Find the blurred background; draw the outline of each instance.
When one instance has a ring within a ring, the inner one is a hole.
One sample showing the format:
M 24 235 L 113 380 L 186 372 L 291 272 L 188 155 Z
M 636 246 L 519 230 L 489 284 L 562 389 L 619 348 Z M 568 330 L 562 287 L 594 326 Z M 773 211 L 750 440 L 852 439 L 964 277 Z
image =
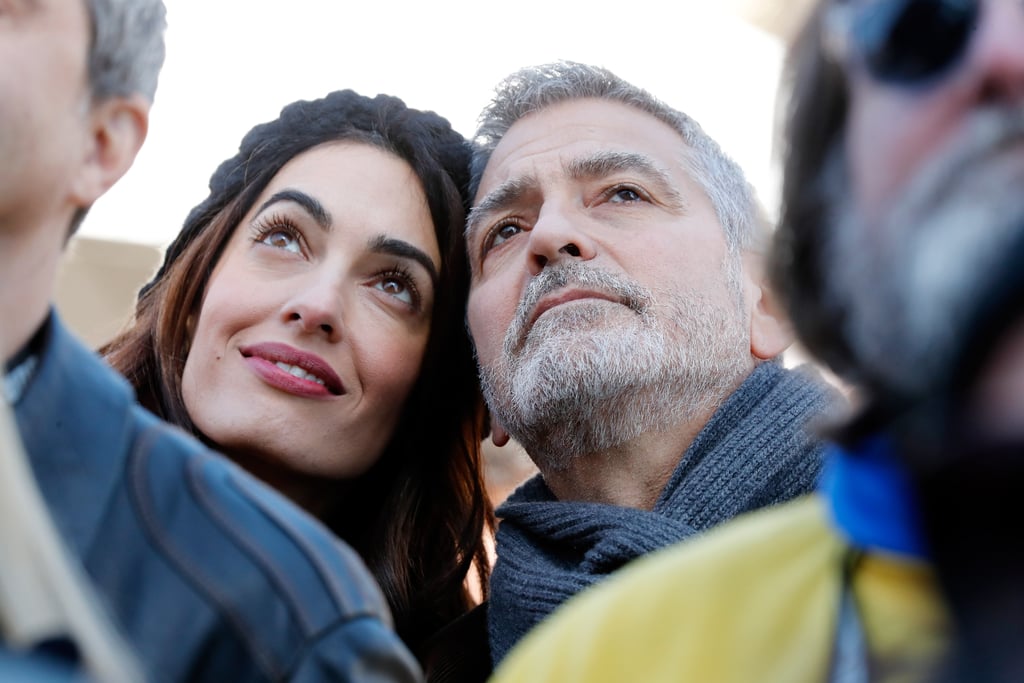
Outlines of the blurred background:
M 412 106 L 439 112 L 467 137 L 474 133 L 476 117 L 500 79 L 522 66 L 564 59 L 600 64 L 694 117 L 747 172 L 770 216 L 775 216 L 779 181 L 772 150 L 776 92 L 785 45 L 809 5 L 809 0 L 697 0 L 565 3 L 542 0 L 496 3 L 451 0 L 429 3 L 362 3 L 325 0 L 165 0 L 168 8 L 167 55 L 152 113 L 148 139 L 137 161 L 124 179 L 95 205 L 69 249 L 57 286 L 56 303 L 67 323 L 92 346 L 99 346 L 119 330 L 130 314 L 138 288 L 151 276 L 191 207 L 205 198 L 208 178 L 221 161 L 233 155 L 242 136 L 255 124 L 275 117 L 283 105 L 297 99 L 314 99 L 336 89 L 351 88 L 368 95 L 383 93 L 399 96 Z M 527 457 L 508 447 L 488 461 L 498 500 L 531 468 Z

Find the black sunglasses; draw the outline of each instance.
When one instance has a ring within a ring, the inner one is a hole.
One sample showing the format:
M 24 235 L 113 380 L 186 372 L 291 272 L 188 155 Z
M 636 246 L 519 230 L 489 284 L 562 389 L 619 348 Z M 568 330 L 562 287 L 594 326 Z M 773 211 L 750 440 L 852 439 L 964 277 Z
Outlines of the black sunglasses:
M 835 3 L 826 15 L 825 32 L 828 48 L 835 57 L 847 62 L 852 58 L 860 61 L 872 77 L 887 84 L 906 86 L 923 86 L 935 81 L 951 70 L 966 53 L 980 14 L 982 0 L 879 0 L 875 2 L 860 3 L 848 0 Z

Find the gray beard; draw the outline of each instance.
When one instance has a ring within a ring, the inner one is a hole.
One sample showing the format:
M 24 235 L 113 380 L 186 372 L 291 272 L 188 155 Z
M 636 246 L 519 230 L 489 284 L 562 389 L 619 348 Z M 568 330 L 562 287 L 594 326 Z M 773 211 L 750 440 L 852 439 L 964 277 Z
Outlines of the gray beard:
M 529 285 L 506 337 L 501 357 L 489 367 L 481 367 L 482 389 L 491 411 L 512 437 L 520 443 L 542 471 L 564 471 L 582 455 L 605 451 L 626 443 L 647 432 L 661 431 L 717 406 L 752 364 L 747 333 L 738 309 L 727 309 L 692 295 L 684 297 L 663 292 L 655 294 L 617 276 L 572 262 L 544 271 Z M 527 331 L 528 317 L 541 297 L 570 283 L 606 292 L 621 300 L 623 304 L 589 301 L 556 307 L 543 315 Z M 729 283 L 739 300 L 738 258 Z
M 900 202 L 870 224 L 858 214 L 848 196 L 846 180 L 834 164 L 829 170 L 828 189 L 838 210 L 824 250 L 830 276 L 824 294 L 846 310 L 844 336 L 855 355 L 862 379 L 904 393 L 916 394 L 926 390 L 938 370 L 948 365 L 978 300 L 980 288 L 1016 234 L 1024 228 L 1024 109 L 987 109 L 975 115 L 964 135 L 911 181 Z

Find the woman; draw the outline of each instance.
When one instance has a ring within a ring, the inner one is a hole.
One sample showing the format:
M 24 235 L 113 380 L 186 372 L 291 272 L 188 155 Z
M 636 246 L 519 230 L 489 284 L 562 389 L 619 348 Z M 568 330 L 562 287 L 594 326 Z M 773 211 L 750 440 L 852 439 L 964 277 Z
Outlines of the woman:
M 467 204 L 469 145 L 442 117 L 406 107 L 400 99 L 338 91 L 320 100 L 293 102 L 275 121 L 254 127 L 243 139 L 238 154 L 222 164 L 210 180 L 210 195 L 191 212 L 154 279 L 142 289 L 132 326 L 102 350 L 109 362 L 134 384 L 141 402 L 159 416 L 190 431 L 296 501 L 361 553 L 390 602 L 399 635 L 420 656 L 425 639 L 473 605 L 464 581 L 472 565 L 486 586 L 487 562 L 482 538 L 494 524 L 481 473 L 480 448 L 484 418 L 471 349 L 462 321 L 468 283 L 462 233 Z

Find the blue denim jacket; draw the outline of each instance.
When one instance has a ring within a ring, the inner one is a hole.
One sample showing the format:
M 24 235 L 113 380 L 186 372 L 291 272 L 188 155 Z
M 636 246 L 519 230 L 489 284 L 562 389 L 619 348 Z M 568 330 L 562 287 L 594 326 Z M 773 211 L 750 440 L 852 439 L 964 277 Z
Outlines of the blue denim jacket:
M 122 629 L 152 681 L 227 682 L 270 681 L 416 681 L 422 677 L 417 663 L 392 630 L 390 616 L 382 595 L 358 556 L 317 522 L 238 467 L 136 405 L 130 385 L 67 332 L 54 313 L 35 374 L 13 408 L 38 483 L 58 527 L 74 555 L 80 558 L 110 614 Z

